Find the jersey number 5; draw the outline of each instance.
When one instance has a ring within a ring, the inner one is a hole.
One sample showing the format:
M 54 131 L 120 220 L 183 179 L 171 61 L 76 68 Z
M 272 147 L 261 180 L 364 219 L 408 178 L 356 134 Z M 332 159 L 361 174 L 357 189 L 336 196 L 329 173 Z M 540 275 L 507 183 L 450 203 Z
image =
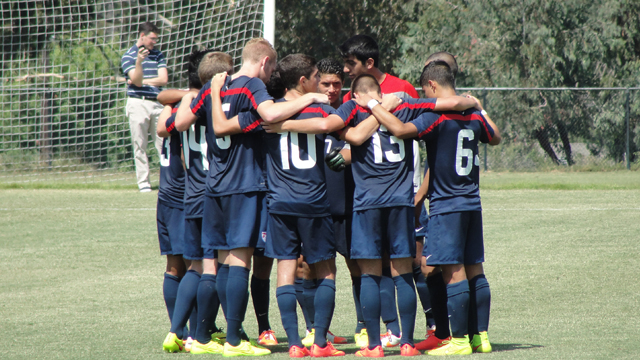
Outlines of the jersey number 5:
M 299 137 L 300 134 L 295 132 L 282 132 L 280 140 L 281 161 L 284 170 L 290 170 L 289 157 L 289 152 L 288 139 L 290 135 L 291 153 L 291 161 L 294 167 L 298 169 L 308 169 L 313 168 L 316 164 L 317 157 L 316 150 L 316 143 L 315 145 L 316 137 L 312 134 L 301 134 L 306 135 L 307 139 L 308 155 L 308 159 L 302 160 L 300 156 Z

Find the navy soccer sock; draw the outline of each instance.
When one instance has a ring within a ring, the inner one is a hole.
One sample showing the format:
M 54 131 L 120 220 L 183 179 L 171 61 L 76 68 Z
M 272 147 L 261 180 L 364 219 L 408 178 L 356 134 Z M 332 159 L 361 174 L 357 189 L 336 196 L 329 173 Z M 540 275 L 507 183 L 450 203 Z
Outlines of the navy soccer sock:
M 381 317 L 386 326 L 388 331 L 390 330 L 392 334 L 398 337 L 400 336 L 400 328 L 398 320 L 396 305 L 396 300 L 395 285 L 391 275 L 391 271 L 389 267 L 382 269 L 382 276 L 380 284 L 380 297 L 381 301 L 384 305 L 381 309 Z
M 429 289 L 432 310 L 436 327 L 435 336 L 440 339 L 444 339 L 450 336 L 447 302 L 447 288 L 441 272 L 427 277 L 426 283 Z
M 356 334 L 360 333 L 365 326 L 363 317 L 362 312 L 362 307 L 360 302 L 361 284 L 361 276 L 352 276 L 352 291 L 354 302 L 357 318 L 357 324 L 355 330 Z
M 198 304 L 197 330 L 194 338 L 203 345 L 211 341 L 211 334 L 217 330 L 215 322 L 219 306 L 219 301 L 217 292 L 216 275 L 210 274 L 203 274 L 199 285 L 197 298 Z
M 227 303 L 226 299 L 228 277 L 229 273 L 229 266 L 223 263 L 219 268 L 217 274 L 216 284 L 218 296 L 220 303 L 221 308 L 222 306 L 223 314 L 226 320 L 227 314 Z
M 336 290 L 335 285 L 335 281 L 331 279 L 317 279 L 317 290 L 315 296 L 315 315 L 314 320 L 315 336 L 314 343 L 322 348 L 326 347 L 326 337 L 332 318 L 335 305 L 335 296 Z
M 469 280 L 470 309 L 469 314 L 469 335 L 476 334 L 488 330 L 491 296 L 489 284 L 484 274 L 480 274 Z
M 260 279 L 252 275 L 251 280 L 251 295 L 258 324 L 258 330 L 259 334 L 267 330 L 271 330 L 269 319 L 269 299 L 270 279 Z
M 173 317 L 173 313 L 174 311 L 180 280 L 178 277 L 167 273 L 164 274 L 163 289 L 163 295 L 165 303 L 168 313 L 170 321 Z
M 315 279 L 308 280 L 304 278 L 303 282 L 303 286 L 304 290 L 303 291 L 304 307 L 306 311 L 313 329 L 315 326 L 315 297 L 318 286 L 317 280 Z
M 227 292 L 226 296 L 227 304 L 227 323 L 228 327 L 227 336 L 227 342 L 233 346 L 239 346 L 241 339 L 241 328 L 244 315 L 246 311 L 248 291 L 249 276 L 250 270 L 241 266 L 230 266 L 227 284 Z
M 307 331 L 311 331 L 313 327 L 313 324 L 309 318 L 304 301 L 304 294 L 303 279 L 299 278 L 296 278 L 294 285 L 295 288 L 297 301 L 301 308 L 304 318 Z
M 402 330 L 401 345 L 408 344 L 413 345 L 413 339 L 415 324 L 417 301 L 416 292 L 412 273 L 406 273 L 393 278 L 396 288 L 397 288 L 398 308 L 402 326 Z
M 381 277 L 367 274 L 363 274 L 361 278 L 361 299 L 362 311 L 369 338 L 369 349 L 372 349 L 381 344 L 380 337 L 380 312 L 381 308 L 380 295 L 380 287 Z
M 455 283 L 447 285 L 447 290 L 448 298 L 447 304 L 448 308 L 450 325 L 452 337 L 459 338 L 463 337 L 468 334 L 469 301 L 469 284 L 467 280 L 465 280 Z
M 196 302 L 196 296 L 201 275 L 197 272 L 193 270 L 189 270 L 180 282 L 173 316 L 172 320 L 172 324 L 170 332 L 175 333 L 181 340 L 189 334 L 183 334 L 185 326 L 191 314 Z
M 413 270 L 413 278 L 415 282 L 415 287 L 422 306 L 423 312 L 425 314 L 427 330 L 435 325 L 432 312 L 431 305 L 429 290 L 425 279 L 420 267 L 415 267 Z
M 198 308 L 197 301 L 197 294 L 196 297 L 196 303 L 192 310 L 189 320 L 188 336 L 192 338 L 193 339 L 195 339 L 197 327 L 197 319 L 198 315 L 197 308 Z
M 284 285 L 276 289 L 276 295 L 282 323 L 288 338 L 289 347 L 296 346 L 302 348 L 303 346 L 298 331 L 298 322 L 296 308 L 296 291 L 294 285 Z

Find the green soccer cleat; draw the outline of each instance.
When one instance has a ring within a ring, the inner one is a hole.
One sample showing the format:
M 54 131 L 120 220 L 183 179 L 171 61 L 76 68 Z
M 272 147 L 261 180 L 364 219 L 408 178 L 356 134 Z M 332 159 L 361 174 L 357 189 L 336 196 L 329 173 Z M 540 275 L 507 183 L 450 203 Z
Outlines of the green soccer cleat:
M 452 338 L 443 342 L 442 346 L 436 348 L 427 352 L 428 355 L 442 356 L 445 355 L 468 355 L 472 354 L 472 349 L 469 340 L 468 335 L 466 335 L 462 338 Z
M 271 354 L 270 350 L 257 345 L 255 342 L 251 342 L 244 340 L 237 346 L 231 346 L 227 341 L 224 345 L 223 356 L 227 357 L 244 356 L 262 356 Z
M 224 346 L 214 341 L 213 340 L 205 344 L 202 344 L 196 340 L 194 340 L 191 347 L 191 354 L 223 354 Z
M 178 338 L 176 334 L 170 332 L 166 337 L 163 343 L 163 350 L 170 353 L 179 352 L 184 352 L 184 345 L 182 340 Z
M 483 331 L 478 334 L 474 334 L 472 340 L 471 345 L 473 352 L 488 353 L 492 352 L 492 348 L 488 338 L 488 335 L 486 331 Z
M 313 329 L 309 332 L 310 331 L 307 331 L 307 335 L 301 340 L 302 343 L 305 347 L 309 348 L 314 344 L 315 336 L 315 329 Z
M 224 344 L 226 340 L 226 333 L 221 330 L 222 331 L 216 332 L 211 334 L 211 338 L 213 342 L 214 341 L 220 344 L 220 345 L 224 345 Z
M 354 338 L 356 345 L 357 346 L 362 349 L 368 346 L 368 334 L 366 328 L 363 328 L 360 333 L 355 333 Z

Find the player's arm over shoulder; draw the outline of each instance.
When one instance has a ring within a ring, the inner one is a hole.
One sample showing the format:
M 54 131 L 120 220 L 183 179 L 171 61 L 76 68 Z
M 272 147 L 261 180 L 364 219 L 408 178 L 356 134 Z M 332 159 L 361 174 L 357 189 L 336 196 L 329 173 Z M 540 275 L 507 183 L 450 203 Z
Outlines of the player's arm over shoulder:
M 328 103 L 328 99 L 327 95 L 318 93 L 307 93 L 294 100 L 275 103 L 272 98 L 270 101 L 261 101 L 257 107 L 257 110 L 264 122 L 269 123 L 278 122 L 289 118 L 299 112 L 306 107 L 314 103 Z
M 471 97 L 458 96 L 452 96 L 440 98 L 436 98 L 435 105 L 433 111 L 439 112 L 450 111 L 463 111 L 472 108 L 476 107 L 480 111 L 479 105 L 475 98 Z

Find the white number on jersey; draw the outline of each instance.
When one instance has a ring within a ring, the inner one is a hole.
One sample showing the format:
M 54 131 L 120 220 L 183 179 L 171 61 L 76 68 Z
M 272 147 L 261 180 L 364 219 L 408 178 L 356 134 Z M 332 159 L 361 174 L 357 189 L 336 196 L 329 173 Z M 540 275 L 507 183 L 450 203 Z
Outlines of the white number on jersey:
M 231 144 L 230 135 L 228 135 L 221 138 L 216 138 L 216 144 L 217 144 L 219 148 L 224 150 L 229 149 Z
M 169 167 L 170 165 L 170 149 L 171 137 L 168 137 L 164 139 L 164 144 L 165 152 L 160 153 L 160 163 L 162 167 Z
M 456 159 L 456 171 L 459 176 L 466 176 L 470 174 L 472 170 L 474 165 L 479 167 L 479 159 L 477 155 L 474 156 L 472 149 L 468 149 L 463 147 L 464 139 L 473 140 L 475 136 L 473 131 L 469 129 L 462 129 L 458 134 L 457 142 Z M 463 159 L 466 159 L 466 167 L 462 167 Z
M 390 144 L 398 144 L 398 148 L 399 152 L 395 153 L 391 150 L 386 151 L 383 153 L 382 148 L 380 135 L 377 132 L 373 134 L 372 139 L 374 154 L 374 163 L 383 163 L 383 154 L 386 159 L 389 162 L 398 162 L 402 161 L 405 157 L 404 141 L 401 140 L 394 136 L 389 136 Z M 384 125 L 380 125 L 379 131 L 388 131 Z
M 195 128 L 195 124 L 192 124 L 190 128 L 187 131 L 183 132 L 183 149 L 185 165 L 188 170 L 190 162 L 190 150 L 196 152 L 200 152 L 204 171 L 208 171 L 209 165 L 207 158 L 207 145 L 205 132 L 206 128 L 205 126 L 200 126 L 200 138 L 198 142 L 196 139 Z M 188 149 L 184 148 L 184 144 L 188 144 Z
M 308 159 L 302 160 L 300 156 L 299 139 L 299 133 L 295 132 L 282 132 L 280 142 L 281 159 L 282 165 L 284 170 L 290 170 L 288 142 L 289 135 L 291 135 L 290 143 L 291 145 L 291 161 L 294 167 L 298 169 L 308 169 L 312 168 L 316 165 L 317 155 L 315 149 L 315 134 L 301 134 L 307 136 Z

